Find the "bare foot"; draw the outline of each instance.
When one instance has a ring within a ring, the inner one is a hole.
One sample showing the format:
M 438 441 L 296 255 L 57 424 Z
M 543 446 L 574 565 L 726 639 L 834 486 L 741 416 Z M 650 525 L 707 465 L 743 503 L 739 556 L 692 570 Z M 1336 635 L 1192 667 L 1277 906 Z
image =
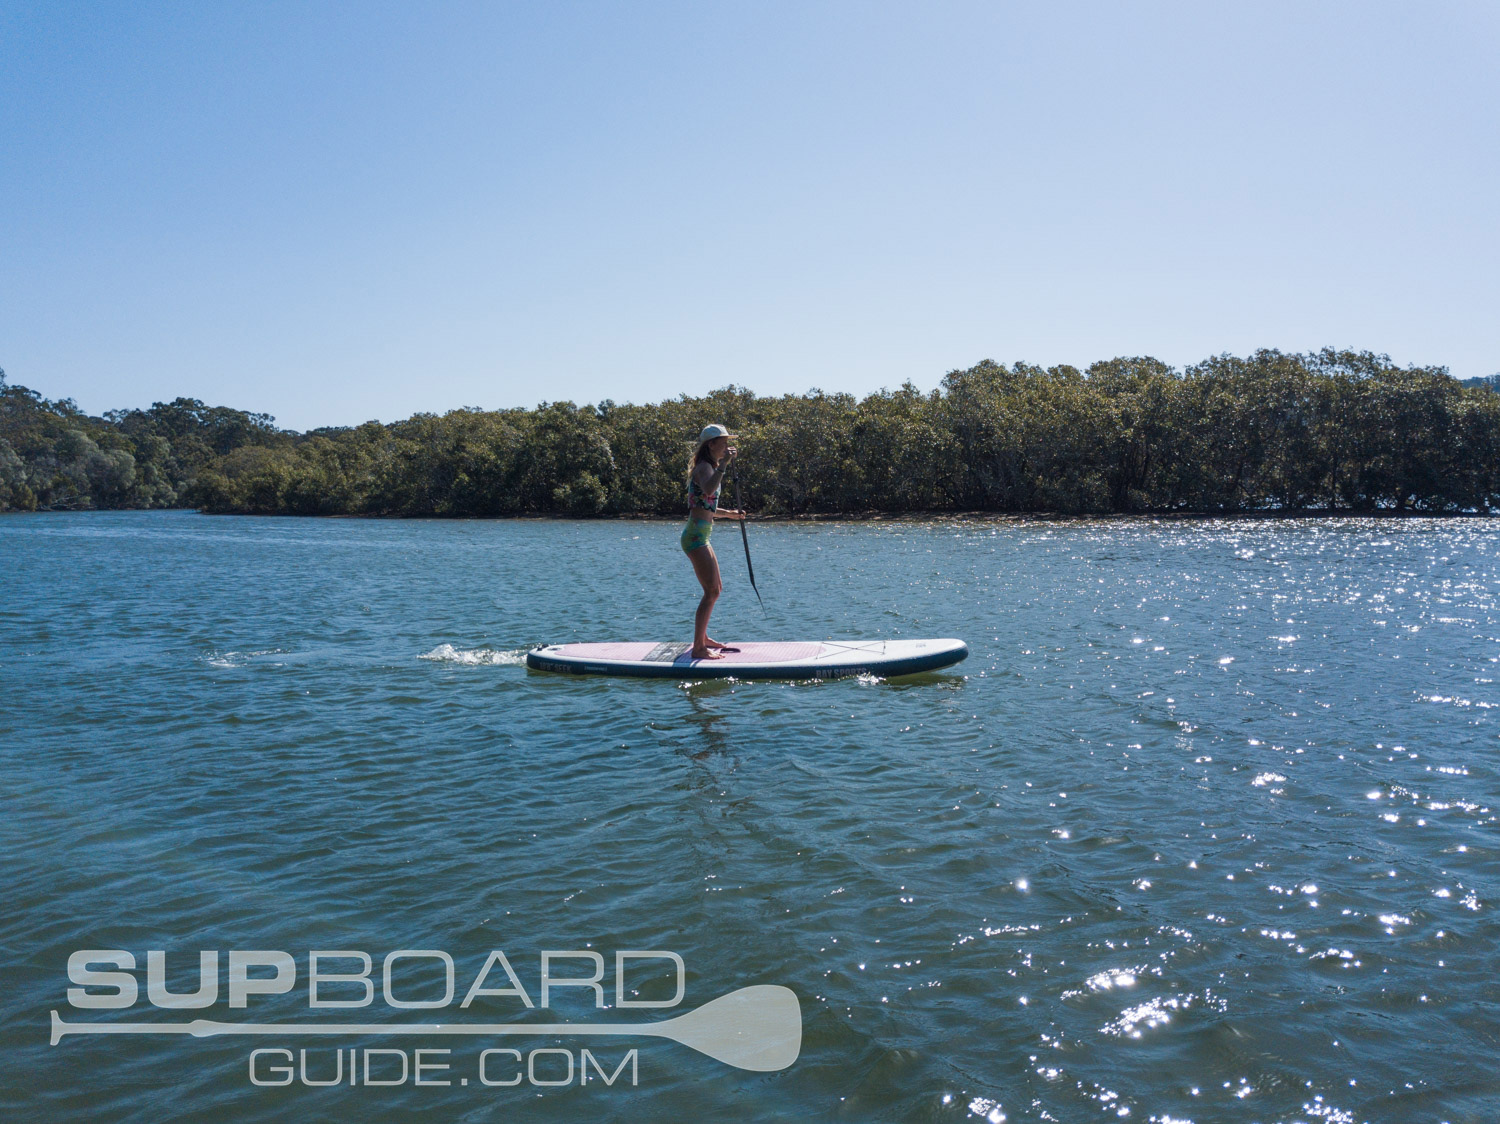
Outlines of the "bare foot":
M 706 648 L 702 650 L 695 648 L 690 651 L 691 658 L 695 660 L 714 660 L 726 658 L 716 651 Z
M 712 639 L 708 638 L 705 643 L 708 648 L 718 650 L 725 653 L 738 653 L 741 649 L 727 645 Z

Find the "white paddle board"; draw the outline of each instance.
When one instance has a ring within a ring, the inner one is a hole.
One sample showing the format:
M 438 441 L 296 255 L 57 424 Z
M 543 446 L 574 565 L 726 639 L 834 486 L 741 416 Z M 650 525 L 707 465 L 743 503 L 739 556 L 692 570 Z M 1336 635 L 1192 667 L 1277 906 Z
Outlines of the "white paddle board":
M 690 643 L 614 642 L 541 646 L 527 653 L 527 667 L 538 670 L 583 674 L 663 678 L 820 679 L 870 674 L 886 677 L 929 671 L 958 663 L 968 656 L 968 646 L 959 639 L 922 639 L 916 640 L 860 641 L 756 642 L 737 643 L 720 659 L 696 660 L 690 656 Z

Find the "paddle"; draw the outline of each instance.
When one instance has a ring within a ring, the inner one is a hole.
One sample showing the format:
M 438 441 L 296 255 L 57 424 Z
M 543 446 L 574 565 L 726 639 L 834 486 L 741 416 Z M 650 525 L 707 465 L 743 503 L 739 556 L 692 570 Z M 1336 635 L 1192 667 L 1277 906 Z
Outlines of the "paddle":
M 199 1019 L 181 1023 L 161 1022 L 130 1023 L 126 1022 L 80 1023 L 63 1021 L 55 1009 L 51 1013 L 51 1042 L 54 1046 L 66 1035 L 86 1034 L 187 1035 L 200 1038 L 227 1035 L 406 1035 L 549 1036 L 598 1035 L 649 1036 L 670 1040 L 731 1066 L 756 1072 L 774 1072 L 790 1066 L 799 1055 L 802 1033 L 800 1006 L 794 991 L 778 985 L 756 985 L 733 991 L 682 1015 L 659 1022 L 574 1024 L 566 1023 L 473 1024 L 460 1022 L 417 1024 L 395 1023 L 244 1023 Z
M 756 585 L 755 578 L 748 545 L 748 536 L 745 524 L 744 509 L 741 505 L 738 475 L 734 481 L 735 507 L 741 512 L 742 516 L 739 522 L 741 530 L 750 582 L 764 613 L 765 609 L 763 601 Z

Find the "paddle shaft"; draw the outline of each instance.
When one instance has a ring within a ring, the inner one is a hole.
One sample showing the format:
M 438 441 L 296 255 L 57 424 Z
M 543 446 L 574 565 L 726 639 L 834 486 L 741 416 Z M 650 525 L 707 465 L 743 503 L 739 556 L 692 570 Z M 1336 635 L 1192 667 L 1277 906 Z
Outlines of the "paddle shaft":
M 765 608 L 755 580 L 754 571 L 748 544 L 748 535 L 745 524 L 745 513 L 741 501 L 738 475 L 734 480 L 735 507 L 742 513 L 739 522 L 741 531 L 750 582 L 764 613 Z

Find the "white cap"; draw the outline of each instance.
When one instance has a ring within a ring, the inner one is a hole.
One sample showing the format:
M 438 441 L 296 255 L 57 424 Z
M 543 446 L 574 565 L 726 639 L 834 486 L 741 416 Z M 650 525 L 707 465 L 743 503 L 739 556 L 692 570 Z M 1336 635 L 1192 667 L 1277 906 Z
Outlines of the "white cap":
M 722 437 L 737 439 L 738 435 L 730 433 L 725 426 L 717 424 L 710 424 L 704 428 L 700 434 L 697 442 L 700 446 L 709 441 Z

